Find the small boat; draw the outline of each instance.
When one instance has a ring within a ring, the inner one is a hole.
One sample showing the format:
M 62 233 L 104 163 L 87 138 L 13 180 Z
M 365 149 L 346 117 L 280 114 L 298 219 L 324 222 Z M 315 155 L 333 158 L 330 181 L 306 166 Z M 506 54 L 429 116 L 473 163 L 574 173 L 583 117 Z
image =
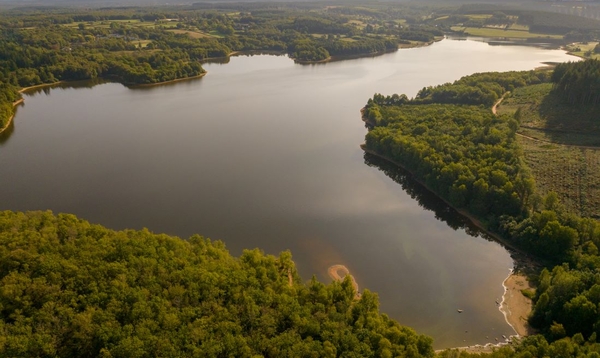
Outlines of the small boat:
M 456 310 L 459 312 L 457 313 L 461 313 L 464 311 L 461 309 Z

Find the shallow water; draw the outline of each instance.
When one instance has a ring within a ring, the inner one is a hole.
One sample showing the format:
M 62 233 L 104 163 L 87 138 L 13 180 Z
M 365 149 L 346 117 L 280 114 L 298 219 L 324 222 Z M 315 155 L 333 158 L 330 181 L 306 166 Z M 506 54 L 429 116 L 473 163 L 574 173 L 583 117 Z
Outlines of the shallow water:
M 0 187 L 0 209 L 68 212 L 115 229 L 145 227 L 185 238 L 194 233 L 224 241 L 235 256 L 245 248 L 259 247 L 271 255 L 290 249 L 304 280 L 314 275 L 328 282 L 327 268 L 335 263 L 347 265 L 360 286 L 379 293 L 381 310 L 402 323 L 434 337 L 437 348 L 490 342 L 513 333 L 494 303 L 503 293 L 502 283 L 513 263 L 509 253 L 500 245 L 473 234 L 450 209 L 412 183 L 397 184 L 390 176 L 403 183 L 403 175 L 372 158 L 366 161 L 360 147 L 366 133 L 358 111 L 375 92 L 414 95 L 422 87 L 452 81 L 473 72 L 534 69 L 547 61 L 559 62 L 573 59 L 562 51 L 524 47 L 490 46 L 482 42 L 445 40 L 428 47 L 405 50 L 383 56 L 312 65 L 297 65 L 285 57 L 270 56 L 234 57 L 228 64 L 208 64 L 205 78 L 156 87 L 131 89 L 110 83 L 88 87 L 84 84 L 42 90 L 27 96 L 10 129 L 0 136 Z

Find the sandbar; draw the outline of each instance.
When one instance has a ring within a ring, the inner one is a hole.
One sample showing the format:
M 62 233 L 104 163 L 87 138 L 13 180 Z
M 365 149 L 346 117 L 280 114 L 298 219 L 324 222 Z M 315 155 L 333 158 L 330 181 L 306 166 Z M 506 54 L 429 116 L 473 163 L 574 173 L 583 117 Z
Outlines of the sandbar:
M 349 276 L 351 279 L 353 287 L 356 293 L 356 298 L 360 298 L 359 287 L 354 278 L 350 273 L 350 272 L 346 266 L 337 264 L 339 265 L 333 265 L 328 268 L 328 273 L 330 277 L 334 280 L 339 282 L 343 281 L 346 276 Z M 342 273 L 340 276 L 340 270 Z

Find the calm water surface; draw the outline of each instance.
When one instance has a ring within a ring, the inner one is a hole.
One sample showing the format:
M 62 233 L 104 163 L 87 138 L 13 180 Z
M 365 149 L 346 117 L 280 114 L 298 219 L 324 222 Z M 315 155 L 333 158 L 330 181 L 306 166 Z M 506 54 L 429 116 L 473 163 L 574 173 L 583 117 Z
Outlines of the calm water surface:
M 48 210 L 71 213 L 115 229 L 147 227 L 151 230 L 186 237 L 194 233 L 224 241 L 235 256 L 245 248 L 259 247 L 271 255 L 290 249 L 304 280 L 314 275 L 327 282 L 327 268 L 334 264 L 346 264 L 361 286 L 380 293 L 381 310 L 402 323 L 434 337 L 437 348 L 488 342 L 513 333 L 494 303 L 504 293 L 501 284 L 514 263 L 507 251 L 498 244 L 471 235 L 457 224 L 448 209 L 410 184 L 400 185 L 383 172 L 392 170 L 365 157 L 359 147 L 366 132 L 358 111 L 374 93 L 415 95 L 420 88 L 455 80 L 473 72 L 533 69 L 545 61 L 566 61 L 572 58 L 560 51 L 521 47 L 490 46 L 482 42 L 446 40 L 428 47 L 400 51 L 382 56 L 309 66 L 296 65 L 286 57 L 267 56 L 235 57 L 227 64 L 205 65 L 209 73 L 202 79 L 143 89 L 129 89 L 118 84 L 103 84 L 88 88 L 55 88 L 28 95 L 9 131 L 0 136 L 0 188 L 0 210 Z

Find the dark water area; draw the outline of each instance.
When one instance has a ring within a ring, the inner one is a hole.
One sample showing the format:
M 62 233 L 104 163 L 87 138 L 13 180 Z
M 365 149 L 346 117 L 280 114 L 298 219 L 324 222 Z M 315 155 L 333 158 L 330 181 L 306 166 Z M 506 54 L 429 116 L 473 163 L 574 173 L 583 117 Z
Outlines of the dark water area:
M 365 156 L 360 147 L 366 133 L 359 111 L 374 93 L 406 93 L 409 97 L 425 86 L 449 82 L 474 72 L 534 69 L 544 62 L 559 62 L 573 59 L 562 51 L 512 46 L 490 46 L 482 42 L 445 40 L 428 47 L 404 50 L 382 56 L 313 65 L 298 65 L 286 57 L 265 55 L 235 57 L 225 64 L 205 64 L 208 74 L 202 78 L 153 87 L 129 88 L 113 83 L 78 83 L 37 90 L 27 94 L 10 129 L 0 136 L 0 210 L 47 210 L 67 212 L 114 229 L 144 228 L 185 238 L 197 233 L 225 243 L 234 256 L 244 249 L 257 247 L 272 255 L 290 249 L 301 275 L 308 281 L 313 275 L 328 283 L 327 268 L 335 264 L 346 264 L 362 289 L 378 292 L 382 311 L 402 323 L 434 337 L 436 348 L 488 343 L 514 333 L 494 303 L 503 293 L 502 283 L 514 264 L 509 252 L 499 244 L 484 238 L 441 202 L 387 166 Z
M 428 210 L 433 212 L 436 219 L 445 223 L 454 230 L 463 229 L 469 235 L 475 237 L 481 237 L 489 241 L 494 241 L 492 237 L 487 236 L 481 229 L 476 226 L 465 217 L 461 215 L 431 191 L 425 188 L 422 184 L 415 180 L 411 173 L 400 167 L 386 160 L 372 154 L 364 153 L 364 161 L 366 165 L 378 169 L 391 179 L 400 185 L 405 192 L 424 210 Z

